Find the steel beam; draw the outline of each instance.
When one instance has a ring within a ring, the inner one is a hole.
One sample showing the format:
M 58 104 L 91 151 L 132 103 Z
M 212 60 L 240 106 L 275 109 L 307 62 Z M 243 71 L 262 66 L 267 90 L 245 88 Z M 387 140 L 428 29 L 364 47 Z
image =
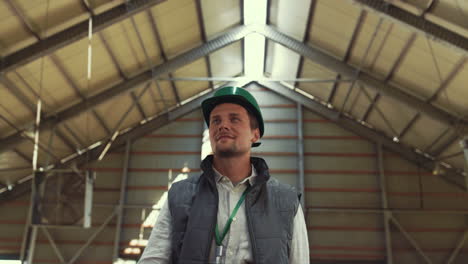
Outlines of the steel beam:
M 25 154 L 20 151 L 17 149 L 13 149 L 12 151 L 25 161 L 32 164 L 32 159 Z M 31 169 L 33 168 L 31 167 L 30 167 Z
M 407 54 L 410 48 L 414 42 L 416 38 L 416 34 L 412 34 L 406 43 L 402 50 L 384 79 L 384 83 L 388 83 L 393 76 L 397 69 L 399 68 Z M 372 98 L 372 102 L 367 109 L 364 115 L 362 121 L 366 121 L 370 114 L 374 108 L 374 107 L 380 99 L 380 93 L 377 93 L 373 99 Z M 388 35 L 384 36 L 387 37 Z
M 67 263 L 69 264 L 73 264 L 81 255 L 85 249 L 89 246 L 96 237 L 109 223 L 112 220 L 116 213 L 116 210 L 114 210 L 94 233 L 90 236 L 86 242 L 75 254 Z
M 7 5 L 8 6 L 9 6 L 12 11 L 19 17 L 21 22 L 26 30 L 30 32 L 37 40 L 40 40 L 41 38 L 37 31 L 38 30 L 29 20 L 24 14 L 22 10 L 18 7 L 16 1 L 11 0 L 7 0 L 5 1 Z
M 426 156 L 424 153 L 418 152 L 411 148 L 400 143 L 394 142 L 393 139 L 375 130 L 361 124 L 357 121 L 345 115 L 341 115 L 338 111 L 329 108 L 322 104 L 292 90 L 276 82 L 271 82 L 259 81 L 259 85 L 269 89 L 296 103 L 300 103 L 305 107 L 336 123 L 338 125 L 373 142 L 380 143 L 387 149 L 395 153 L 400 155 L 411 162 L 418 164 L 422 164 L 423 168 L 432 172 L 436 165 L 434 161 Z M 466 190 L 465 179 L 464 173 L 453 168 L 444 168 L 446 174 L 441 175 L 443 178 L 464 190 Z
M 41 228 L 41 229 L 51 245 L 55 253 L 59 259 L 61 264 L 65 264 L 65 261 L 63 256 L 57 246 L 54 240 L 47 229 L 48 228 L 42 227 Z
M 203 16 L 203 12 L 201 4 L 201 0 L 197 0 L 196 3 L 197 17 L 200 33 L 203 43 L 206 43 L 208 39 L 207 38 L 204 21 Z M 211 64 L 209 56 L 205 56 L 205 62 L 207 66 L 207 70 L 208 76 L 212 77 L 212 71 Z M 214 89 L 214 84 L 211 80 L 209 83 L 211 88 Z
M 392 222 L 399 230 L 410 243 L 416 250 L 419 255 L 423 258 L 426 263 L 431 264 L 432 264 L 432 262 L 429 258 L 422 250 L 417 243 L 410 235 L 401 225 L 397 219 L 392 216 L 391 218 L 390 218 Z
M 104 36 L 99 31 L 98 35 L 102 41 L 103 45 L 111 59 L 114 65 L 119 73 L 119 75 L 123 80 L 127 80 L 128 78 L 124 72 L 121 65 L 120 65 L 115 54 L 112 50 L 110 46 Z M 146 113 L 145 113 L 143 108 L 136 98 L 138 96 L 136 96 L 134 91 L 133 91 L 129 93 L 134 103 L 136 103 L 137 108 L 139 112 L 143 119 L 147 119 Z M 110 132 L 112 131 L 108 130 L 108 134 L 112 133 Z M 127 33 L 126 36 L 128 38 Z
M 163 59 L 164 62 L 167 62 L 168 60 L 166 53 L 165 53 L 158 27 L 158 26 L 155 19 L 152 14 L 153 13 L 149 13 L 150 20 L 151 22 L 150 24 L 153 32 L 155 36 L 156 41 L 159 48 L 160 54 Z M 175 82 L 171 81 L 170 84 L 175 97 L 177 103 L 180 104 L 181 100 L 176 87 Z M 171 73 L 168 73 L 168 75 L 171 79 L 173 77 Z M 160 97 L 163 98 L 162 91 Z M 205 58 L 209 53 L 204 55 Z
M 461 120 L 457 117 L 435 106 L 429 104 L 392 84 L 386 83 L 372 76 L 368 73 L 362 71 L 356 76 L 357 69 L 353 66 L 347 64 L 325 53 L 314 47 L 306 45 L 278 31 L 270 26 L 265 26 L 264 28 L 256 30 L 261 34 L 262 34 L 267 38 L 288 48 L 327 68 L 331 69 L 341 74 L 350 78 L 356 77 L 357 80 L 383 94 L 394 98 L 419 112 L 422 112 L 443 123 L 450 125 L 454 125 L 459 124 L 468 126 L 468 120 L 465 119 Z
M 435 157 L 437 157 L 439 156 L 448 148 L 458 140 L 460 136 L 455 132 L 456 133 L 453 133 L 449 139 L 445 141 L 446 142 L 430 153 Z
M 428 153 L 432 153 L 431 150 L 434 146 L 440 142 L 451 130 L 451 129 L 452 128 L 448 127 L 438 136 L 437 136 L 435 140 L 431 142 L 431 144 L 427 146 L 424 150 L 424 151 Z
M 80 4 L 83 8 L 86 11 L 93 15 L 95 15 L 95 14 L 92 8 L 93 8 L 89 2 L 88 0 L 79 0 Z
M 304 171 L 304 147 L 303 124 L 303 112 L 302 105 L 298 103 L 297 106 L 296 110 L 297 114 L 297 134 L 298 138 L 297 138 L 298 160 L 298 170 L 299 172 L 297 176 L 297 185 L 298 189 L 301 194 L 301 200 L 300 200 L 302 207 L 303 211 L 305 211 L 305 185 L 304 180 L 305 176 Z
M 206 93 L 170 111 L 167 111 L 148 121 L 124 132 L 124 133 L 118 135 L 113 142 L 110 150 L 123 146 L 128 140 L 134 140 L 150 133 L 159 128 L 164 126 L 177 119 L 195 110 L 200 107 L 202 101 L 212 96 L 214 92 L 219 89 L 219 87 L 208 93 Z M 85 150 L 79 155 L 74 155 L 70 158 L 64 159 L 59 163 L 55 164 L 54 169 L 67 168 L 73 164 L 81 164 L 92 160 L 96 160 L 103 151 L 106 145 L 102 144 Z M 15 187 L 10 191 L 6 191 L 0 194 L 0 203 L 9 201 L 29 192 L 31 187 L 30 179 L 26 179 L 16 183 Z M 231 86 L 244 87 L 249 83 L 243 82 L 235 82 L 227 83 L 226 86 Z
M 389 36 L 392 30 L 393 30 L 394 24 L 392 24 L 394 23 L 390 24 L 387 31 L 386 31 L 384 36 L 378 48 L 374 57 L 369 65 L 369 71 L 373 71 L 373 70 L 378 59 L 379 58 L 381 58 L 381 54 Z
M 341 79 L 341 75 L 339 73 L 336 78 L 336 82 L 333 84 L 332 89 L 327 99 L 327 102 L 332 104 L 333 102 L 333 100 L 336 94 L 337 89 Z
M 390 5 L 384 1 L 366 0 L 352 0 L 352 2 L 359 3 L 364 7 L 370 9 L 368 10 L 376 11 L 390 18 L 406 25 L 422 33 L 438 40 L 464 53 L 468 53 L 468 39 L 434 23 L 416 15 L 392 5 Z
M 115 234 L 113 253 L 113 260 L 114 264 L 117 260 L 119 255 L 119 248 L 121 235 L 122 223 L 124 211 L 124 206 L 126 199 L 126 193 L 128 174 L 129 161 L 130 157 L 131 141 L 127 141 L 125 144 L 125 153 L 123 163 L 121 182 L 120 188 L 119 203 L 116 209 L 117 211 L 117 220 Z
M 152 80 L 156 76 L 168 73 L 196 60 L 205 56 L 210 53 L 242 39 L 245 35 L 251 31 L 247 26 L 239 26 L 228 31 L 224 34 L 198 47 L 184 53 L 170 60 L 163 64 L 156 66 L 152 69 L 143 72 L 98 94 L 90 97 L 85 101 L 80 102 L 66 109 L 52 115 L 45 117 L 41 122 L 41 130 L 45 128 L 53 126 L 77 116 L 82 113 L 91 109 L 97 105 L 102 103 L 121 94 L 128 92 L 147 82 Z M 0 152 L 11 148 L 23 140 L 22 131 L 0 140 Z
M 71 27 L 35 43 L 23 49 L 9 55 L 3 58 L 3 62 L 0 66 L 0 72 L 4 72 L 11 71 L 17 68 L 41 57 L 49 54 L 61 48 L 79 40 L 87 36 L 88 32 L 88 19 L 79 23 Z M 132 9 L 129 11 L 125 2 L 111 9 L 93 17 L 93 27 L 92 32 L 98 32 L 139 12 L 160 3 L 165 0 L 132 0 Z
M 36 114 L 36 105 L 28 99 L 26 95 L 12 82 L 5 76 L 1 74 L 0 80 L 9 91 L 28 109 L 34 117 Z M 58 137 L 61 139 L 66 146 L 73 150 L 76 148 L 61 131 L 57 130 L 56 132 Z M 44 113 L 40 115 L 44 116 Z
M 302 41 L 303 43 L 307 43 L 309 40 L 309 35 L 308 33 L 310 30 L 315 11 L 317 0 L 311 0 L 310 2 L 309 9 L 309 13 L 307 19 L 306 26 L 303 34 Z M 305 57 L 301 56 L 299 62 L 299 64 L 296 75 L 296 78 L 299 78 L 302 72 L 302 70 L 304 62 L 304 58 Z M 294 82 L 294 87 L 298 86 L 297 82 Z M 267 14 L 267 20 L 269 16 Z M 333 84 L 336 85 L 336 84 L 337 83 Z
M 419 113 L 417 113 L 406 125 L 399 134 L 398 136 L 398 140 L 399 139 L 403 138 L 414 124 L 421 118 L 421 114 Z
M 355 44 L 355 42 L 357 38 L 362 27 L 362 25 L 367 14 L 367 11 L 363 10 L 361 10 L 358 18 L 357 19 L 354 29 L 349 42 L 348 43 L 343 59 L 344 62 L 348 62 Z
M 388 201 L 385 172 L 384 167 L 384 163 L 383 148 L 381 143 L 377 143 L 377 163 L 379 171 L 379 180 L 381 192 L 381 205 L 383 210 L 385 210 L 383 214 L 383 218 L 385 234 L 385 238 L 386 254 L 387 264 L 393 264 L 393 257 L 391 237 L 391 232 L 389 222 L 392 215 L 388 210 Z
M 136 106 L 138 111 L 142 118 L 144 120 L 148 118 L 142 106 L 139 102 L 139 99 L 137 95 L 132 91 L 130 94 L 131 97 L 133 102 Z
M 381 26 L 383 23 L 383 18 L 379 18 L 379 20 L 374 30 L 371 38 L 368 43 L 365 51 L 363 55 L 360 60 L 359 64 L 356 69 L 355 74 L 354 80 L 349 88 L 342 105 L 341 109 L 341 113 L 345 112 L 346 110 L 345 106 L 352 92 L 357 81 L 356 80 L 358 75 L 360 74 L 364 67 L 364 64 L 367 59 L 367 58 L 377 36 Z M 348 113 L 352 113 L 352 111 L 353 105 L 352 104 L 348 111 Z M 363 90 L 362 86 L 359 87 L 359 93 Z M 356 102 L 360 93 L 357 94 L 355 102 Z
M 451 264 L 456 258 L 460 250 L 464 245 L 465 242 L 468 237 L 468 230 L 467 228 L 459 240 L 456 246 L 449 257 L 446 263 L 447 264 Z
M 72 88 L 77 96 L 83 101 L 86 101 L 87 98 L 82 94 L 77 85 L 73 80 L 69 72 L 66 71 L 64 65 L 63 65 L 55 54 L 51 54 L 49 57 L 63 76 L 67 82 Z M 109 133 L 109 129 L 97 112 L 94 108 L 91 112 L 98 122 L 99 125 L 108 133 Z
M 386 75 L 385 79 L 384 80 L 385 82 L 389 82 L 392 78 L 394 75 L 396 71 L 401 65 L 404 59 L 408 53 L 411 47 L 416 39 L 416 35 L 414 32 L 409 38 L 406 43 L 404 47 L 402 49 L 400 53 L 390 69 Z
M 33 264 L 35 249 L 36 244 L 37 240 L 37 231 L 38 227 L 33 227 L 35 226 L 31 227 L 31 235 L 29 243 L 29 247 L 27 255 L 27 263 L 29 264 Z
M 361 10 L 360 14 L 356 22 L 356 24 L 349 42 L 348 43 L 345 53 L 342 59 L 343 63 L 348 63 L 353 48 L 358 35 L 361 29 L 362 24 L 367 14 L 367 12 L 363 10 Z M 342 78 L 341 74 L 337 74 L 336 78 L 337 82 L 334 83 L 332 87 L 331 91 L 328 97 L 327 102 L 332 103 L 334 97 L 338 88 L 339 82 Z M 351 89 L 352 83 L 349 89 Z
M 371 99 L 371 103 L 370 104 L 366 110 L 362 118 L 360 118 L 364 121 L 368 121 L 367 120 L 370 114 L 372 109 L 373 109 L 375 104 L 376 104 L 380 97 L 380 95 L 381 94 L 377 93 L 374 98 Z
M 154 67 L 149 56 L 146 48 L 137 25 L 136 24 L 134 17 L 131 17 L 131 22 L 135 31 L 137 35 L 138 41 L 141 47 L 144 52 L 147 62 L 148 66 L 148 68 L 152 68 Z M 140 105 L 139 98 L 145 93 L 143 92 L 137 97 L 134 91 L 132 91 L 131 93 L 130 91 L 130 96 L 132 99 L 143 119 L 146 119 L 146 115 L 144 111 L 142 106 Z M 131 43 L 128 36 L 127 31 L 125 31 L 125 36 L 128 41 L 129 41 L 129 45 L 131 45 Z M 112 53 L 111 49 L 109 49 L 109 52 Z
M 441 92 L 445 90 L 450 83 L 454 78 L 463 68 L 467 60 L 467 58 L 466 57 L 462 57 L 456 64 L 453 68 L 452 70 L 442 82 L 433 94 L 427 101 L 428 103 L 432 102 L 437 99 Z

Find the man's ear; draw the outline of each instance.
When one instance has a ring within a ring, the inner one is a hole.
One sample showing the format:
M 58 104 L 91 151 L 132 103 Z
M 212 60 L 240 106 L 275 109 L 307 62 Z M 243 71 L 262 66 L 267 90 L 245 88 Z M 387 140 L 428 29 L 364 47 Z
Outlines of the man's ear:
M 253 130 L 253 136 L 251 141 L 252 143 L 257 142 L 260 138 L 260 133 L 259 128 L 257 128 Z

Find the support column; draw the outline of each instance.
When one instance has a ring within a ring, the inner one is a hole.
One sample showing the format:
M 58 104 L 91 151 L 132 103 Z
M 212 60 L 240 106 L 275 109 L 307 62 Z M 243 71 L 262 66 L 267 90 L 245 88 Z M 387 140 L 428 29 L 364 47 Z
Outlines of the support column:
M 304 148 L 303 125 L 303 117 L 302 106 L 299 102 L 297 105 L 297 140 L 298 160 L 298 164 L 297 187 L 299 191 L 300 191 L 302 195 L 301 200 L 300 200 L 303 211 L 305 212 L 305 198 L 304 175 Z
M 112 212 L 105 221 L 90 237 L 87 241 L 75 254 L 68 263 L 68 264 L 72 264 L 80 257 L 83 252 L 94 240 L 99 234 L 109 223 L 115 215 L 116 214 L 116 210 L 113 210 Z
M 466 136 L 460 143 L 463 150 L 466 164 L 466 165 L 464 166 L 468 166 L 468 136 Z M 468 189 L 468 177 L 465 177 L 465 183 L 467 187 L 467 191 Z M 466 172 L 468 172 L 468 169 L 466 169 Z
M 122 222 L 124 210 L 124 205 L 126 198 L 126 191 L 128 175 L 129 160 L 131 144 L 131 140 L 127 140 L 125 148 L 125 154 L 123 164 L 122 175 L 120 189 L 120 194 L 119 203 L 116 209 L 117 217 L 114 245 L 113 252 L 113 262 L 117 261 L 119 254 L 119 246 L 121 235 Z
M 384 169 L 383 158 L 383 149 L 382 145 L 379 141 L 377 144 L 377 151 L 379 176 L 379 180 L 381 192 L 381 204 L 383 212 L 383 216 L 385 235 L 385 240 L 387 264 L 393 264 L 393 257 L 391 239 L 390 223 L 389 222 L 392 216 L 392 212 L 388 210 L 388 203 L 387 196 L 386 181 Z

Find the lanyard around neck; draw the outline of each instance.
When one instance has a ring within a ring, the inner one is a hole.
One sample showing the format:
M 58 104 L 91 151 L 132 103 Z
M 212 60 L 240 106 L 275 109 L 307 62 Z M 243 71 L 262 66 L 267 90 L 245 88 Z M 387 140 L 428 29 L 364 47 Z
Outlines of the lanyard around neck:
M 237 213 L 238 210 L 245 199 L 245 198 L 251 187 L 252 186 L 248 186 L 244 191 L 241 196 L 227 221 L 225 226 L 221 235 L 220 236 L 219 231 L 218 224 L 216 224 L 215 231 L 215 236 L 216 244 L 217 246 L 221 246 L 224 239 L 226 235 L 229 231 L 233 219 Z

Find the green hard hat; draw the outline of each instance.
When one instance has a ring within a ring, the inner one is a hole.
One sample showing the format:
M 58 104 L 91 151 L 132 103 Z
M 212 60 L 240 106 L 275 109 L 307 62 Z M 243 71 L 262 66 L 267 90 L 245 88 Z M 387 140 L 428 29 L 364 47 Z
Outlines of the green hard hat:
M 215 93 L 212 97 L 207 99 L 202 102 L 202 107 L 203 113 L 207 126 L 209 127 L 210 114 L 213 109 L 218 105 L 222 103 L 231 103 L 238 104 L 245 108 L 249 112 L 255 116 L 258 122 L 260 133 L 260 137 L 262 137 L 264 133 L 264 124 L 262 114 L 257 102 L 255 98 L 246 90 L 242 88 L 236 87 L 224 87 L 215 92 Z M 255 147 L 261 144 L 259 143 L 253 143 L 252 146 Z

